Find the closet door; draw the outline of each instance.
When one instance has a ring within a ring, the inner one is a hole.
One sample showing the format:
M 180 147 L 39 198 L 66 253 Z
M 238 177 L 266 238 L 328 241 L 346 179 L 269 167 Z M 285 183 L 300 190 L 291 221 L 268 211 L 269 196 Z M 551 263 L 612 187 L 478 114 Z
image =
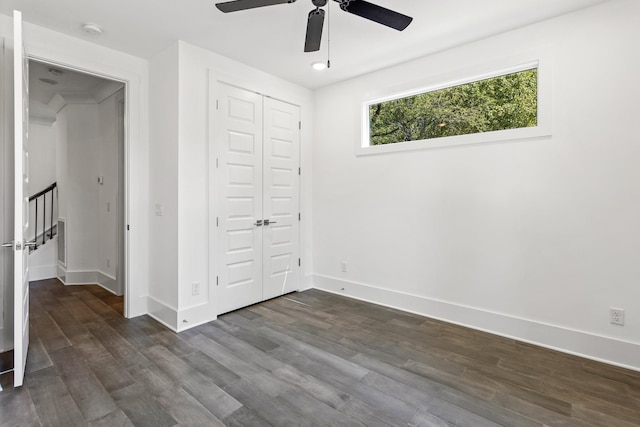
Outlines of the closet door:
M 263 195 L 263 218 L 269 222 L 263 226 L 263 300 L 269 299 L 299 289 L 299 184 L 300 132 L 299 128 L 300 114 L 299 107 L 270 98 L 264 98 L 264 104 Z
M 216 228 L 216 259 L 218 275 L 218 313 L 223 313 L 262 301 L 262 226 L 256 225 L 263 220 L 262 194 L 263 190 L 262 173 L 263 151 L 263 125 L 262 96 L 254 93 L 220 83 L 217 84 L 217 108 L 215 133 L 215 142 L 217 150 L 217 194 L 214 198 L 218 214 Z

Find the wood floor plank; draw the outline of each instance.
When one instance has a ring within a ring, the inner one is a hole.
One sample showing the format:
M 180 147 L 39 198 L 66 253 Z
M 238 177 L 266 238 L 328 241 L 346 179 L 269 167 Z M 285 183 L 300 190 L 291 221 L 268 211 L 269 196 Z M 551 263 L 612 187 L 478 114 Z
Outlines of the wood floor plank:
M 30 338 L 27 362 L 25 372 L 30 373 L 35 372 L 42 369 L 53 366 L 48 354 L 43 345 L 34 328 L 30 328 Z
M 240 379 L 240 376 L 230 370 L 209 356 L 199 351 L 198 351 L 185 357 L 185 360 L 196 370 L 212 379 L 217 385 L 223 388 L 227 385 L 232 383 Z
M 235 337 L 239 340 L 265 352 L 272 350 L 278 347 L 278 344 L 266 338 L 256 331 L 255 328 L 250 327 L 251 322 L 240 316 L 236 316 L 231 315 L 222 317 L 219 322 L 216 322 L 214 326 Z M 236 320 L 244 320 L 244 327 L 232 323 L 235 316 Z
M 204 353 L 215 359 L 228 369 L 236 373 L 241 379 L 250 380 L 254 385 L 257 388 L 271 396 L 276 396 L 289 390 L 291 386 L 278 378 L 270 375 L 269 371 L 260 366 L 248 362 L 244 360 L 244 355 L 235 353 L 207 337 L 201 336 L 190 338 L 190 342 Z
M 243 379 L 232 384 L 224 389 L 239 401 L 243 402 L 244 406 L 250 409 L 256 413 L 270 424 L 274 426 L 288 426 L 319 425 L 312 420 L 307 420 L 302 413 L 283 404 L 275 398 L 258 389 L 252 384 Z
M 101 383 L 83 361 L 77 354 L 72 347 L 67 347 L 49 354 L 53 362 L 58 375 L 64 382 L 70 394 L 86 420 L 91 421 L 101 418 L 115 411 L 117 407 Z
M 130 343 L 124 338 L 117 333 L 105 323 L 97 323 L 89 326 L 89 331 L 115 359 L 128 369 L 131 368 L 141 369 L 152 363 L 145 357 Z
M 54 367 L 43 369 L 26 376 L 26 384 L 30 393 L 40 420 L 43 426 L 50 426 L 54 427 L 63 426 L 83 426 L 87 423 L 72 397 L 69 393 L 62 379 L 58 376 Z
M 236 400 L 219 387 L 210 379 L 199 372 L 166 348 L 161 346 L 156 346 L 149 349 L 145 354 L 162 370 L 166 372 L 175 382 L 179 384 L 192 396 L 209 411 L 220 419 L 227 417 L 243 405 Z
M 122 410 L 119 409 L 97 420 L 92 421 L 88 423 L 88 427 L 134 427 L 134 425 L 131 421 Z
M 409 427 L 445 427 L 454 426 L 454 424 L 449 423 L 435 416 L 428 413 L 419 412 L 408 424 Z
M 26 387 L 20 387 L 22 388 L 7 390 L 0 392 L 0 418 L 0 426 L 40 426 L 39 417 L 29 391 Z
M 349 401 L 339 410 L 354 419 L 358 420 L 370 427 L 403 427 L 407 425 L 407 422 L 401 419 L 393 418 L 389 414 L 382 410 L 370 406 L 358 399 L 350 398 Z
M 310 375 L 305 374 L 290 366 L 286 366 L 275 370 L 274 369 L 273 374 L 287 382 L 297 387 L 316 399 L 334 409 L 339 410 L 350 400 L 350 396 L 338 389 L 337 389 Z
M 364 377 L 359 375 L 345 375 L 343 372 L 334 370 L 320 362 L 312 359 L 307 356 L 285 348 L 279 348 L 271 353 L 272 354 L 301 371 L 306 372 L 330 385 L 334 388 L 343 392 L 349 395 L 353 398 L 360 400 L 373 408 L 377 408 L 388 414 L 392 418 L 396 418 L 401 420 L 405 423 L 409 422 L 417 412 L 417 408 L 411 406 L 386 393 L 373 388 L 361 382 L 360 379 Z
M 35 319 L 33 319 L 33 323 L 35 331 L 44 347 L 47 352 L 50 353 L 65 347 L 71 346 L 71 343 L 51 317 L 47 311 Z
M 180 425 L 189 426 L 201 426 L 224 427 L 224 423 L 221 421 L 191 395 L 183 389 L 169 390 L 155 398 Z
M 270 356 L 264 351 L 248 342 L 243 341 L 242 339 L 229 333 L 215 325 L 207 325 L 200 329 L 201 333 L 216 342 L 219 343 L 232 352 L 236 354 L 242 354 L 244 360 L 261 367 L 268 371 L 280 368 L 283 364 Z M 275 343 L 274 346 L 270 345 L 266 347 L 272 349 L 278 347 Z
M 225 425 L 229 427 L 268 427 L 273 425 L 262 418 L 254 411 L 250 409 L 245 406 L 243 406 L 236 411 L 232 414 L 223 420 Z
M 339 426 L 364 427 L 363 423 L 350 417 L 346 414 L 338 411 L 306 393 L 301 393 L 296 390 L 293 390 L 280 395 L 277 399 L 287 404 L 289 408 L 294 408 L 300 412 L 308 420 L 312 420 L 319 425 L 328 426 Z
M 168 414 L 160 404 L 151 396 L 145 393 L 144 389 L 135 384 L 124 389 L 120 390 L 116 402 L 119 407 L 131 422 L 133 425 L 143 427 L 171 427 L 178 424 L 175 419 Z

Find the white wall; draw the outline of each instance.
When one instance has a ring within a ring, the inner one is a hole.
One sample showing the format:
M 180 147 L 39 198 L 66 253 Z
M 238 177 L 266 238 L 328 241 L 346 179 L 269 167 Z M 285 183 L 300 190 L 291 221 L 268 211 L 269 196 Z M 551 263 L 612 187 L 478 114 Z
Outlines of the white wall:
M 151 119 L 149 157 L 149 227 L 150 231 L 148 244 L 149 256 L 149 312 L 167 323 L 175 324 L 175 314 L 178 304 L 178 159 L 178 45 L 174 44 L 150 60 L 150 115 Z
M 150 312 L 176 330 L 215 319 L 215 264 L 209 251 L 209 148 L 209 73 L 211 69 L 221 78 L 232 84 L 299 105 L 302 113 L 302 209 L 304 220 L 302 225 L 303 267 L 306 275 L 311 273 L 310 191 L 311 187 L 311 143 L 313 124 L 312 93 L 308 90 L 216 54 L 180 41 L 151 60 L 152 132 L 158 132 L 153 141 L 151 160 L 152 182 L 150 193 L 150 228 L 152 259 L 150 270 L 169 271 L 171 275 L 151 280 L 150 297 L 165 304 L 150 307 Z M 201 295 L 192 296 L 191 289 L 192 282 L 201 282 Z M 155 238 L 165 246 L 171 246 L 176 238 L 175 256 L 172 248 L 156 248 Z M 163 204 L 164 217 L 156 217 L 155 204 Z M 166 181 L 177 173 L 177 181 L 163 182 L 160 173 L 167 174 Z M 160 295 L 164 295 L 165 301 L 160 300 Z
M 65 117 L 67 126 L 66 154 L 67 158 L 66 172 L 66 241 L 67 245 L 66 264 L 67 273 L 72 272 L 97 271 L 99 264 L 98 260 L 99 252 L 98 184 L 99 158 L 101 138 L 99 132 L 99 108 L 97 104 L 67 104 L 57 115 Z
M 67 182 L 68 158 L 67 153 L 68 152 L 67 135 L 68 123 L 66 114 L 62 113 L 57 115 L 56 122 L 54 129 L 55 133 L 56 153 L 56 179 L 58 191 L 58 217 L 66 219 L 67 213 L 67 195 L 68 191 Z
M 56 150 L 55 131 L 54 126 L 30 123 L 29 128 L 29 195 L 37 193 L 56 181 L 56 166 L 55 162 L 56 156 Z
M 640 56 L 636 55 L 640 31 L 640 4 L 632 0 L 608 3 L 327 87 L 316 92 L 316 127 L 313 157 L 313 240 L 315 285 L 321 288 L 387 304 L 625 366 L 640 369 L 640 259 L 640 147 L 638 136 Z M 534 48 L 547 52 L 553 60 L 553 136 L 549 138 L 355 157 L 354 147 L 359 141 L 360 101 L 379 90 L 437 82 L 475 65 L 487 65 Z M 626 309 L 626 326 L 610 325 L 607 310 L 613 306 Z M 348 262 L 348 273 L 341 273 L 340 261 Z

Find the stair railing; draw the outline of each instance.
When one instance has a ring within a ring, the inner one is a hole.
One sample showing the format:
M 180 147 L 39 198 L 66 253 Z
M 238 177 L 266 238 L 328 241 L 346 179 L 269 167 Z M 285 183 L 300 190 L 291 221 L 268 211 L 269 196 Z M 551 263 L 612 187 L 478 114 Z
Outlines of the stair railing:
M 35 230 L 34 231 L 34 240 L 35 246 L 33 250 L 37 249 L 39 245 L 45 244 L 47 240 L 51 240 L 56 233 L 56 224 L 54 224 L 54 210 L 56 206 L 57 194 L 57 183 L 55 182 L 41 191 L 29 197 L 29 206 L 33 202 L 35 205 L 35 217 L 33 222 Z M 42 202 L 42 214 L 39 216 L 39 202 Z M 42 224 L 42 235 L 38 235 L 39 225 Z M 47 210 L 47 197 L 49 200 L 49 210 Z M 49 226 L 47 229 L 47 219 L 49 219 Z

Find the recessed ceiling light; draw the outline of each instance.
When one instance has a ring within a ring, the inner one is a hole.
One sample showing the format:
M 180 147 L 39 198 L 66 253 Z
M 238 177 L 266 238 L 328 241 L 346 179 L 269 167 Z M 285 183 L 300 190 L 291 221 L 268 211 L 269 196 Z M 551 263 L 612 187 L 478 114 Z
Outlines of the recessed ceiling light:
M 102 34 L 103 30 L 102 29 L 98 24 L 92 23 L 86 23 L 82 25 L 82 28 L 84 32 L 90 35 L 98 35 Z
M 318 61 L 320 62 L 315 62 L 311 64 L 312 68 L 315 70 L 319 71 L 323 70 L 327 68 L 327 64 L 324 62 L 322 62 Z
M 41 78 L 38 80 L 46 84 L 51 85 L 56 85 L 59 83 L 56 81 L 51 79 L 45 78 Z
M 57 77 L 61 76 L 64 72 L 61 70 L 53 68 L 49 68 L 48 71 L 50 74 L 56 77 Z

